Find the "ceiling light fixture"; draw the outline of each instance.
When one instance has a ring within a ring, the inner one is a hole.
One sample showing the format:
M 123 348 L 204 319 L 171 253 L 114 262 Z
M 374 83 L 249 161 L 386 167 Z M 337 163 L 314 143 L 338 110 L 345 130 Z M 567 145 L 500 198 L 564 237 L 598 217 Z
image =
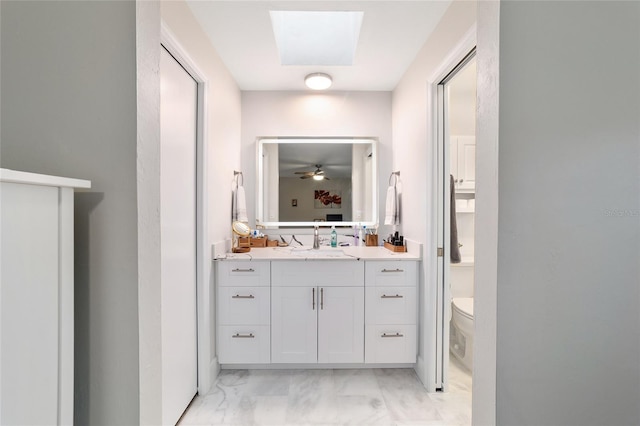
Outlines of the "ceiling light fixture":
M 324 176 L 322 175 L 315 175 L 314 174 L 313 179 L 319 181 L 324 180 Z
M 307 87 L 313 90 L 325 90 L 329 88 L 332 84 L 332 79 L 330 75 L 323 73 L 313 73 L 306 76 L 304 81 Z

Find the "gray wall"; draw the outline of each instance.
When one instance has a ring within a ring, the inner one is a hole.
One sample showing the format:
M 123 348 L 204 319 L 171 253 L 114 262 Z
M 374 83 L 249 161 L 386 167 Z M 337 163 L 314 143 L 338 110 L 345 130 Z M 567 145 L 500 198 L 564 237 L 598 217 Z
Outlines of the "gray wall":
M 1 167 L 92 180 L 92 190 L 76 194 L 76 220 L 75 317 L 76 323 L 75 424 L 138 424 L 138 403 L 137 213 L 136 208 L 136 73 L 135 2 L 72 1 L 19 2 L 1 1 L 1 74 L 2 96 Z
M 502 2 L 500 14 L 500 105 L 497 379 L 497 424 L 504 425 L 640 425 L 640 323 L 639 318 L 640 234 L 640 2 L 557 2 Z

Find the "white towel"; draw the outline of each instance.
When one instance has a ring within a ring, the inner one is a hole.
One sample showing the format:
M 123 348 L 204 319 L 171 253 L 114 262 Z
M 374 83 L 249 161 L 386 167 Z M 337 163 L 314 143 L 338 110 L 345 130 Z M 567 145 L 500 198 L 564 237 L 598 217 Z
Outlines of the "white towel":
M 400 220 L 399 213 L 399 195 L 395 185 L 388 187 L 386 198 L 385 218 L 384 223 L 386 225 L 399 225 Z
M 234 190 L 232 192 L 232 221 L 248 222 L 246 202 L 245 192 L 243 186 L 239 186 Z

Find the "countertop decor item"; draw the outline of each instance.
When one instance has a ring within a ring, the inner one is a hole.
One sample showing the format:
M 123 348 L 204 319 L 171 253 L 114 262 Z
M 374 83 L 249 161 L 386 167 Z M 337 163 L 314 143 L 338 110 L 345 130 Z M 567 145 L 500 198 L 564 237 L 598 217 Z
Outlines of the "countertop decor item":
M 384 242 L 384 247 L 389 250 L 393 252 L 402 253 L 406 252 L 406 246 L 396 246 L 391 244 L 387 242 Z
M 250 234 L 251 230 L 247 224 L 239 221 L 234 221 L 232 224 L 232 231 L 234 235 L 233 241 L 232 252 L 235 253 L 245 253 L 250 251 L 250 245 L 251 241 Z

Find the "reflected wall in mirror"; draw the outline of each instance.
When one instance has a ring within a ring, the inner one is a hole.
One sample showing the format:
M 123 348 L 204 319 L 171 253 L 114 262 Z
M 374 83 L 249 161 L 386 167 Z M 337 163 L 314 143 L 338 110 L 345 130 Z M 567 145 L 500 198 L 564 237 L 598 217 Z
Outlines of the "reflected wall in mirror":
M 377 225 L 377 141 L 373 138 L 259 138 L 257 145 L 257 183 L 258 193 L 256 223 L 269 228 L 280 227 L 319 226 L 348 226 L 358 223 L 370 226 Z

